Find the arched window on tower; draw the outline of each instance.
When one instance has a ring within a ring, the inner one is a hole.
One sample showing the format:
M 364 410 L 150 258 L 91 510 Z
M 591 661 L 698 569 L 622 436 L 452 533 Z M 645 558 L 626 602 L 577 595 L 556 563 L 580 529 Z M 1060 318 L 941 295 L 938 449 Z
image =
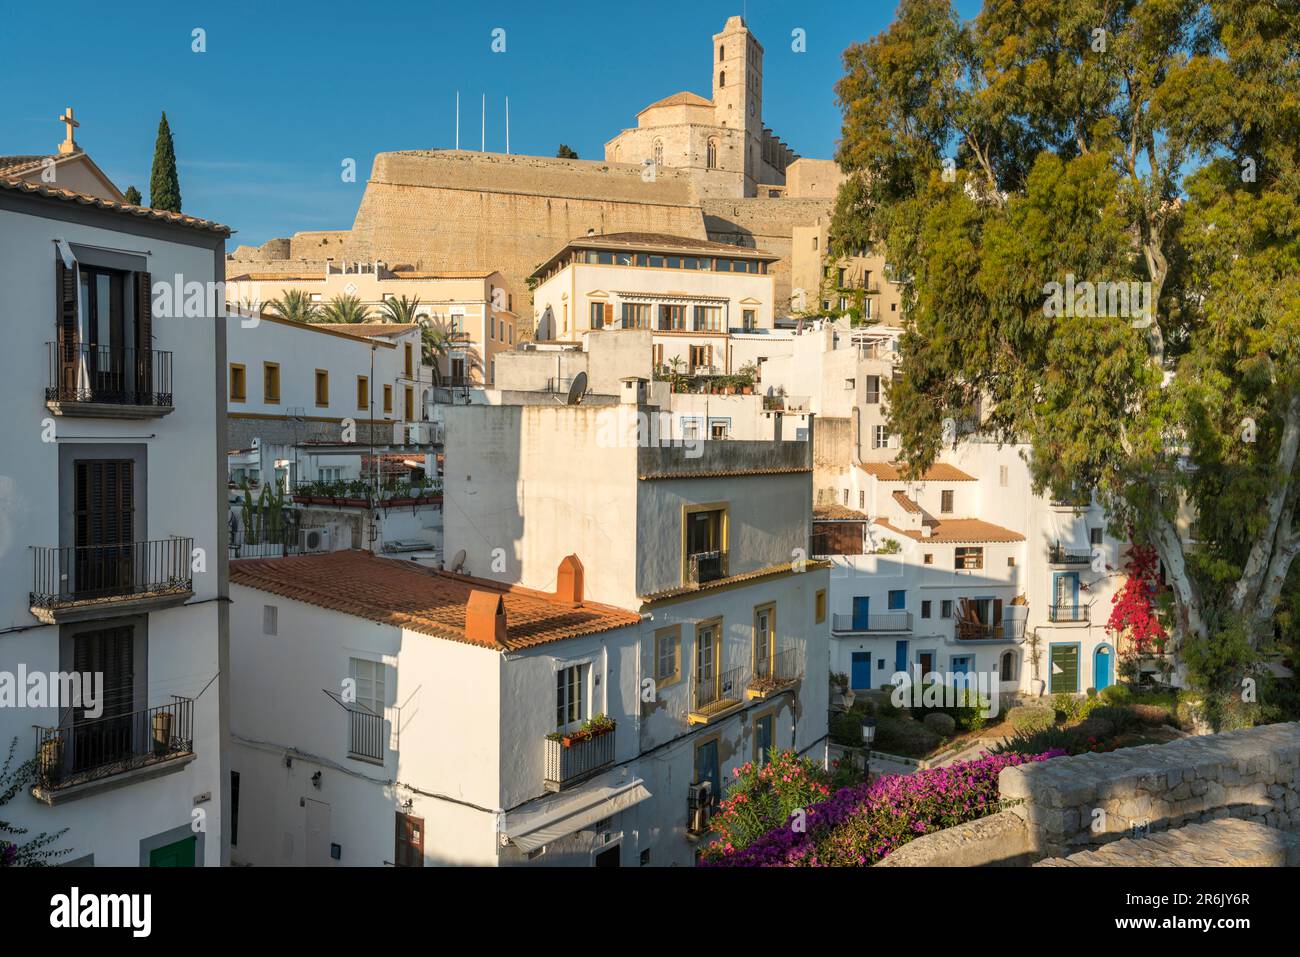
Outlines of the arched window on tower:
M 706 160 L 706 165 L 708 169 L 717 169 L 717 153 L 718 143 L 715 138 L 711 138 L 707 141 Z
M 725 46 L 720 44 L 718 50 L 718 58 L 719 62 L 724 61 L 724 54 Z
M 723 88 L 726 84 L 726 75 L 725 71 L 720 71 L 719 76 L 718 84 L 719 88 Z
M 663 162 L 663 141 L 660 139 L 655 139 L 653 143 L 653 162 L 656 167 L 662 166 Z

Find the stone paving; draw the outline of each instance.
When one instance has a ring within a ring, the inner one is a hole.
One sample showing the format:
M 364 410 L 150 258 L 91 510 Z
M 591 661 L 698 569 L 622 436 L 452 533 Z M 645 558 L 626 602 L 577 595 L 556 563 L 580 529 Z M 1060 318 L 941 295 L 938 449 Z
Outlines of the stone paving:
M 1181 867 L 1300 866 L 1300 836 L 1272 828 L 1258 822 L 1235 818 L 1222 818 L 1203 823 L 1195 823 L 1143 837 L 1122 838 L 1095 849 L 1037 862 L 1033 866 L 1131 867 L 1136 866 L 1166 866 Z

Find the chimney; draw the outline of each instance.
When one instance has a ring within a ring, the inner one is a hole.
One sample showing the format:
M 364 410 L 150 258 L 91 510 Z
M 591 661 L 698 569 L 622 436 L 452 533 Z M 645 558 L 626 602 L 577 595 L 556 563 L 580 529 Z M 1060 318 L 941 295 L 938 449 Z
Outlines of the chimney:
M 586 234 L 588 238 L 595 237 L 595 232 L 594 228 L 589 227 Z
M 584 585 L 584 570 L 582 564 L 576 555 L 572 554 L 562 559 L 558 569 L 556 597 L 557 601 L 569 604 L 575 607 L 581 606 L 583 601 Z
M 501 593 L 478 590 L 472 590 L 466 608 L 466 636 L 470 641 L 487 646 L 504 646 L 507 638 L 507 621 Z

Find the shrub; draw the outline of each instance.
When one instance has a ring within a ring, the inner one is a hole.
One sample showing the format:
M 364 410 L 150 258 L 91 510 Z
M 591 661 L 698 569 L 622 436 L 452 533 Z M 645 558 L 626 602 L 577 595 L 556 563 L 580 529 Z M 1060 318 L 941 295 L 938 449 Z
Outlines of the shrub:
M 1079 724 L 1070 729 L 1080 741 L 1086 741 L 1090 739 L 1099 742 L 1107 740 L 1114 736 L 1116 729 L 1115 724 L 1106 718 L 1094 716 L 1090 716 Z
M 956 722 L 952 716 L 939 712 L 933 712 L 926 715 L 923 720 L 923 725 L 944 738 L 952 737 L 956 730 Z
M 1089 716 L 1089 720 L 1104 720 L 1110 722 L 1116 733 L 1121 733 L 1131 730 L 1141 723 L 1137 716 L 1130 707 L 1114 705 L 1103 705 L 1092 710 Z
M 1167 723 L 1174 723 L 1168 708 L 1160 705 L 1144 703 L 1129 704 L 1129 709 L 1142 724 L 1156 726 Z
M 830 723 L 829 736 L 833 743 L 847 747 L 858 747 L 862 746 L 861 718 L 849 712 L 834 715 Z
M 1007 715 L 1007 719 L 1016 732 L 1027 734 L 1045 730 L 1053 725 L 1055 718 L 1055 712 L 1049 708 L 1031 705 L 1012 708 Z
M 1052 696 L 1052 707 L 1056 714 L 1058 719 L 1064 722 L 1076 720 L 1080 716 L 1082 705 L 1081 700 L 1070 694 L 1059 693 Z
M 1086 696 L 1090 699 L 1097 697 L 1098 693 L 1097 689 L 1094 687 L 1090 687 L 1086 689 Z
M 800 758 L 792 751 L 779 751 L 774 748 L 768 762 L 761 767 L 751 762 L 737 768 L 735 778 L 712 820 L 713 827 L 719 836 L 714 846 L 738 850 L 746 847 L 757 838 L 782 825 L 794 811 L 824 799 L 831 794 L 830 777 L 825 770 L 806 758 Z
M 1054 750 L 1069 754 L 1078 753 L 1078 739 L 1073 730 L 1053 725 L 1043 729 L 1031 732 L 1017 732 L 1009 738 L 991 748 L 990 753 L 996 755 L 1004 755 L 1011 754 L 1023 756 L 1032 755 Z
M 922 771 L 912 775 L 888 775 L 871 782 L 838 791 L 829 799 L 806 809 L 796 828 L 790 819 L 740 850 L 729 850 L 714 842 L 701 857 L 703 866 L 868 866 L 918 836 L 993 814 L 1002 808 L 998 790 L 998 776 L 1002 768 L 1057 756 L 1061 751 L 1033 755 L 1005 754 Z
M 918 757 L 926 755 L 940 743 L 939 735 L 921 723 L 911 719 L 882 717 L 878 719 L 874 748 L 880 751 L 905 756 Z
M 1126 685 L 1115 684 L 1107 687 L 1100 692 L 1100 696 L 1106 704 L 1117 705 L 1128 703 L 1132 696 L 1130 688 Z

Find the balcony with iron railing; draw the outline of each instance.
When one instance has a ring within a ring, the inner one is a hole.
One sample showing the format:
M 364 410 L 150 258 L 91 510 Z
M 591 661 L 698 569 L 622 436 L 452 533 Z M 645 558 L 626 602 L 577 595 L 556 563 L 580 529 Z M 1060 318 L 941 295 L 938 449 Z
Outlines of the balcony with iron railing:
M 711 550 L 688 555 L 687 562 L 686 576 L 688 585 L 697 586 L 725 578 L 728 574 L 728 554 L 726 550 Z
M 959 641 L 1017 641 L 1024 638 L 1024 619 L 1005 619 L 996 624 L 973 621 L 957 621 L 954 626 L 955 636 Z
M 144 350 L 58 341 L 46 343 L 48 375 L 45 393 L 46 405 L 54 414 L 109 418 L 157 418 L 173 411 L 172 352 Z
M 114 716 L 84 721 L 73 721 L 62 727 L 37 727 L 34 779 L 32 795 L 46 804 L 54 804 L 113 786 L 150 778 L 178 769 L 194 759 L 194 700 L 174 695 L 170 704 Z
M 1059 542 L 1053 544 L 1049 551 L 1049 563 L 1056 565 L 1087 565 L 1091 563 L 1092 557 L 1091 549 L 1075 549 L 1065 548 Z
M 386 744 L 384 730 L 385 722 L 382 714 L 377 714 L 361 706 L 353 705 L 346 707 L 349 727 L 348 757 L 372 763 L 383 764 Z
M 861 615 L 845 614 L 832 614 L 832 631 L 843 634 L 866 633 L 903 633 L 912 631 L 912 613 L 905 611 L 895 611 L 885 613 Z
M 47 625 L 129 614 L 182 604 L 193 595 L 192 555 L 194 541 L 189 538 L 170 538 L 156 541 L 127 542 L 109 545 L 33 547 L 33 578 L 29 596 L 31 613 Z
M 589 731 L 577 732 L 567 735 L 560 733 L 549 734 L 544 742 L 545 750 L 544 790 L 556 792 L 583 782 L 614 763 L 615 757 L 615 743 L 614 722 L 610 721 L 608 727 L 594 733 Z
M 803 658 L 802 649 L 793 647 L 778 652 L 770 658 L 760 658 L 756 660 L 754 668 L 747 684 L 746 697 L 751 700 L 767 698 L 797 684 L 803 676 Z
M 1048 607 L 1048 617 L 1050 622 L 1058 624 L 1083 624 L 1089 622 L 1089 606 L 1070 603 L 1054 604 Z
M 690 692 L 690 706 L 688 713 L 688 724 L 706 724 L 730 712 L 741 704 L 743 693 L 748 683 L 743 668 L 736 667 L 719 673 L 715 672 L 701 677 L 698 673 L 692 676 Z

